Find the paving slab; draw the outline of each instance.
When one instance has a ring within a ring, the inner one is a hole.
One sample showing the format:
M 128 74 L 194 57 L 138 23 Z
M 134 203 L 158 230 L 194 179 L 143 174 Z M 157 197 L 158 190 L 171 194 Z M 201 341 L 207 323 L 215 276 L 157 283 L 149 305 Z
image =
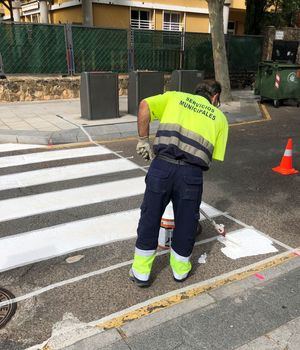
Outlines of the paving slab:
M 278 349 L 287 349 L 290 333 L 294 334 L 293 346 L 299 345 L 297 341 L 299 325 L 297 320 L 300 314 L 299 283 L 299 267 L 284 275 L 276 278 L 271 281 L 260 284 L 259 288 L 255 287 L 240 294 L 239 298 L 229 297 L 205 307 L 162 324 L 142 333 L 128 338 L 127 343 L 131 349 L 159 349 L 163 348 L 170 349 L 178 348 L 187 349 L 234 349 L 247 343 L 246 347 L 241 348 L 238 350 L 257 350 L 276 349 L 281 340 L 286 348 L 278 347 Z M 259 337 L 266 334 L 274 341 L 273 348 L 269 346 L 271 342 L 266 342 L 265 338 Z M 269 332 L 283 325 L 284 332 L 277 331 L 273 334 Z M 253 344 L 248 342 L 255 340 Z M 274 303 L 275 299 L 279 301 Z
M 47 144 L 50 136 L 53 144 L 87 141 L 87 138 L 73 123 L 87 127 L 88 132 L 96 139 L 99 140 L 115 137 L 119 138 L 129 136 L 136 135 L 137 131 L 136 121 L 137 117 L 127 113 L 127 96 L 121 96 L 119 100 L 120 110 L 120 117 L 111 119 L 89 120 L 81 118 L 80 105 L 79 99 L 65 100 L 41 101 L 9 103 L 4 103 L 0 104 L 0 143 L 9 142 L 15 142 Z M 222 105 L 221 108 L 226 115 L 230 123 L 237 123 L 243 121 L 258 120 L 263 118 L 257 103 L 256 98 L 251 90 L 237 91 L 233 93 L 234 101 Z M 151 127 L 151 134 L 156 131 L 158 123 L 154 123 Z M 29 134 L 31 139 L 22 137 Z M 6 125 L 1 126 L 1 122 Z

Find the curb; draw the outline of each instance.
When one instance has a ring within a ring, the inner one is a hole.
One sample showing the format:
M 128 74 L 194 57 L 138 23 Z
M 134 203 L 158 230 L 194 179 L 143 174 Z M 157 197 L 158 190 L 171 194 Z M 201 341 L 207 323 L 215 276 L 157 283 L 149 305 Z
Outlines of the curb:
M 72 340 L 67 334 L 68 343 L 64 346 L 54 347 L 51 346 L 52 337 L 43 343 L 29 348 L 26 350 L 57 350 L 102 349 L 108 346 L 123 341 L 132 336 L 141 333 L 166 322 L 197 310 L 214 305 L 226 298 L 240 294 L 265 282 L 272 280 L 293 270 L 300 267 L 300 259 L 297 253 L 290 252 L 286 252 L 247 267 L 242 271 L 237 270 L 235 274 L 229 273 L 221 278 L 214 278 L 204 284 L 195 287 L 195 285 L 187 286 L 183 291 L 161 300 L 153 303 L 141 308 L 136 308 L 129 312 L 123 311 L 123 314 L 114 318 L 109 316 L 107 321 L 101 322 L 101 320 L 92 322 L 83 326 L 94 329 L 95 334 L 91 336 L 82 332 L 81 339 Z M 263 281 L 255 277 L 255 273 L 263 271 Z
M 70 143 L 78 143 L 88 141 L 87 136 L 78 128 L 56 131 L 55 131 L 17 130 L 0 130 L 0 143 L 15 143 L 49 145 L 56 145 Z M 137 135 L 137 122 L 135 121 L 128 122 L 91 126 L 83 125 L 94 140 L 102 141 L 129 137 Z M 266 121 L 271 119 L 266 107 L 255 102 L 254 107 L 256 113 L 242 116 L 242 113 L 224 113 L 229 121 L 229 126 L 236 126 Z M 150 133 L 153 134 L 156 132 L 159 122 L 150 123 Z
M 43 132 L 33 131 L 13 131 L 9 132 L 0 130 L 0 143 L 18 143 L 48 145 L 57 145 L 71 143 L 79 143 L 88 141 L 87 137 L 79 128 L 75 128 L 64 131 Z M 84 126 L 94 140 L 104 141 L 106 140 L 124 138 L 134 136 L 136 137 L 137 133 L 137 122 L 127 122 L 129 123 L 112 124 L 97 126 Z M 154 122 L 150 127 L 150 133 L 155 133 L 159 122 Z

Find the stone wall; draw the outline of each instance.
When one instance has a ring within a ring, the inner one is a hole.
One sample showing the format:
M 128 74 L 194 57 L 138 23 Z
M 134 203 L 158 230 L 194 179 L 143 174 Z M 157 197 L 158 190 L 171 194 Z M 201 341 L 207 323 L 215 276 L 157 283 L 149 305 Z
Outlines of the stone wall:
M 0 79 L 0 102 L 34 101 L 41 100 L 70 99 L 79 97 L 80 81 L 80 77 L 14 77 L 7 76 L 7 79 Z M 119 94 L 123 95 L 127 94 L 128 77 L 125 75 L 119 75 Z
M 70 99 L 79 97 L 80 81 L 80 77 L 25 77 L 12 77 L 8 76 L 7 79 L 0 79 L 0 102 L 36 101 L 62 99 Z M 128 75 L 119 75 L 119 96 L 127 95 L 128 81 Z M 165 75 L 165 86 L 167 85 L 171 75 Z
M 280 28 L 278 29 L 272 26 L 265 28 L 265 34 L 264 32 L 265 40 L 264 38 L 263 59 L 266 60 L 271 60 L 272 56 L 273 46 L 273 41 L 275 40 L 276 30 L 282 31 L 284 32 L 284 36 L 283 40 L 290 41 L 298 41 L 300 44 L 300 28 L 292 28 L 288 27 L 284 28 Z M 296 63 L 300 64 L 300 45 L 299 43 L 298 51 L 297 60 L 296 58 Z

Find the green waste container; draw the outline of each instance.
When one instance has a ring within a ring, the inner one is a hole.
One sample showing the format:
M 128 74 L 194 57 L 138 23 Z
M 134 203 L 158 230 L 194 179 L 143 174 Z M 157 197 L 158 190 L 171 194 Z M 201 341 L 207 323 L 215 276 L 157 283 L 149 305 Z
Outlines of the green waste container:
M 256 78 L 255 89 L 255 94 L 260 95 L 262 100 L 267 99 L 273 100 L 274 106 L 278 107 L 281 101 L 291 99 L 296 100 L 298 107 L 300 103 L 300 65 L 277 62 L 266 61 L 260 63 Z

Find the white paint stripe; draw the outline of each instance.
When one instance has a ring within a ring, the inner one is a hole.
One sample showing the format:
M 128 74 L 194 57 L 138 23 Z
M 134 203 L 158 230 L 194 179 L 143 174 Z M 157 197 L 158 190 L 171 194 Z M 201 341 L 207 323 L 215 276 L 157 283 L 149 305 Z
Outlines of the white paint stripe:
M 0 302 L 0 307 L 3 307 L 12 303 L 19 302 L 42 294 L 48 291 L 70 284 L 78 282 L 82 280 L 109 272 L 125 266 L 131 265 L 133 262 L 133 260 L 123 262 L 101 269 L 94 271 L 66 280 L 55 283 L 34 291 L 15 298 L 7 301 Z M 182 288 L 154 298 L 147 301 L 145 305 L 155 301 L 160 300 L 164 297 L 172 296 L 190 289 L 195 288 L 204 284 L 209 283 L 212 281 L 216 281 L 247 270 L 253 268 L 257 265 L 262 263 L 266 263 L 273 260 L 275 258 L 279 258 L 285 256 L 291 252 L 297 251 L 297 249 L 293 249 L 291 250 L 271 257 L 260 261 L 251 265 L 220 275 L 211 279 Z M 140 307 L 142 307 L 138 305 L 144 305 L 144 303 L 141 303 L 124 310 L 108 316 L 96 321 L 91 322 L 91 325 L 95 325 L 99 323 L 105 322 L 105 321 L 123 314 L 123 313 Z M 215 236 L 195 243 L 195 246 L 208 243 L 217 240 L 219 236 Z M 157 256 L 169 254 L 168 250 L 158 252 Z
M 43 184 L 54 182 L 62 181 L 106 174 L 116 172 L 126 171 L 127 170 L 138 169 L 138 165 L 126 159 L 118 158 L 119 159 L 108 160 L 79 164 L 58 167 L 43 169 L 8 175 L 0 176 L 0 191 L 9 189 L 18 188 Z
M 0 302 L 0 307 L 8 305 L 12 303 L 19 302 L 42 294 L 48 291 L 70 284 L 75 283 L 88 278 L 97 276 L 117 269 L 122 267 L 131 265 L 133 262 L 133 260 L 130 260 L 110 266 L 78 276 L 52 284 L 34 291 L 7 301 Z M 201 241 L 197 241 L 195 245 L 198 245 L 208 243 L 218 239 L 218 235 Z M 170 251 L 162 251 L 157 254 L 158 256 L 168 254 Z
M 0 144 L 0 152 L 5 152 L 21 150 L 32 149 L 41 148 L 45 148 L 46 146 L 41 145 L 25 144 L 21 144 L 8 143 L 4 144 Z
M 75 188 L 52 192 L 28 196 L 4 200 L 0 201 L 0 222 L 39 214 L 76 207 L 127 197 L 143 194 L 145 189 L 144 177 L 137 177 L 134 178 L 111 182 L 107 183 Z
M 212 217 L 220 216 L 225 214 L 221 211 L 220 211 L 204 202 L 201 202 L 200 208 L 209 216 Z M 205 217 L 200 214 L 200 221 L 205 220 Z
M 94 218 L 77 221 L 39 230 L 2 238 L 0 240 L 0 272 L 40 261 L 49 259 L 72 252 L 101 245 L 109 243 L 113 241 L 128 239 L 136 236 L 136 229 L 140 213 L 139 209 L 115 213 Z
M 227 218 L 231 220 L 244 227 L 251 228 L 253 227 L 251 226 L 250 226 L 237 219 L 226 213 L 223 213 L 222 215 Z
M 52 161 L 56 160 L 69 159 L 88 156 L 101 155 L 112 153 L 110 150 L 104 147 L 99 146 L 97 147 L 92 147 L 76 148 L 72 149 L 51 151 L 34 153 L 4 157 L 0 158 L 0 168 L 24 165 L 27 164 L 32 164 L 36 163 Z
M 284 156 L 286 156 L 291 157 L 292 155 L 292 150 L 288 150 L 290 149 L 286 150 L 285 149 Z

